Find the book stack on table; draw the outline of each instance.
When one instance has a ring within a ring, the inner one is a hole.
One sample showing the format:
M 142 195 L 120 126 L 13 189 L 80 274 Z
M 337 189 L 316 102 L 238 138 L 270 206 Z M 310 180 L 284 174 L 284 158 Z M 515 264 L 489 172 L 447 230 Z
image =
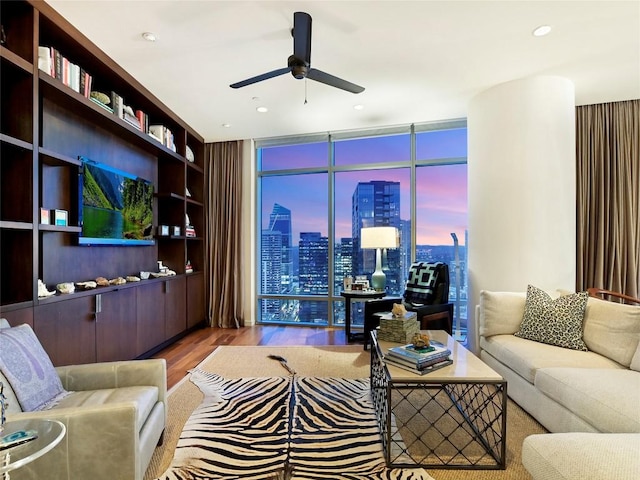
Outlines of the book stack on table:
M 384 361 L 389 364 L 397 367 L 402 368 L 417 374 L 422 375 L 452 364 L 451 355 L 451 351 L 444 345 L 438 342 L 432 340 L 429 347 L 419 349 L 410 344 L 406 345 L 393 347 L 389 348 L 387 353 L 384 357 Z

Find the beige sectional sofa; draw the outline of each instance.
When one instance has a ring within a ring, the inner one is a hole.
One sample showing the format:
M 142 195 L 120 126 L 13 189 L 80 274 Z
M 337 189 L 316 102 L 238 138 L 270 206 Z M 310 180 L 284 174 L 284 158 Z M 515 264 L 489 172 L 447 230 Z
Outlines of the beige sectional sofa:
M 0 319 L 0 377 L 8 403 L 7 420 L 51 419 L 61 421 L 66 426 L 66 434 L 60 444 L 36 460 L 11 472 L 11 479 L 86 480 L 142 480 L 155 448 L 161 439 L 166 424 L 167 408 L 166 362 L 162 359 L 113 362 L 60 367 L 54 368 L 28 325 L 9 328 L 5 320 Z M 47 388 L 46 384 L 53 385 L 58 393 L 62 387 L 62 394 L 56 394 L 55 400 L 29 411 L 23 407 Z M 22 379 L 33 384 L 31 391 L 20 392 Z M 26 363 L 37 364 L 32 375 L 24 369 Z M 28 358 L 20 357 L 20 351 L 29 351 Z M 53 375 L 55 382 L 43 382 Z M 19 376 L 11 375 L 18 370 Z
M 584 311 L 582 339 L 588 351 L 575 350 L 515 336 L 520 329 L 525 311 L 526 292 L 496 292 L 482 291 L 477 312 L 480 358 L 503 376 L 508 381 L 508 395 L 553 434 L 530 436 L 523 446 L 523 463 L 535 479 L 595 478 L 638 479 L 640 474 L 640 306 L 625 305 L 589 297 Z M 613 445 L 617 443 L 625 446 L 608 455 L 592 455 L 585 458 L 584 451 L 602 444 Z M 575 465 L 589 466 L 590 476 L 584 476 L 584 471 L 569 466 L 573 457 Z M 634 456 L 626 455 L 630 450 L 639 453 Z M 586 458 L 596 459 L 590 464 Z M 620 470 L 610 470 L 614 466 Z

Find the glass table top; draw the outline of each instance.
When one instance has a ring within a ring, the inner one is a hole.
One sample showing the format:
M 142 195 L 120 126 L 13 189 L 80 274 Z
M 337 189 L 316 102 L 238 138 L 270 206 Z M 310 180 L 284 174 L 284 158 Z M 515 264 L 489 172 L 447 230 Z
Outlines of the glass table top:
M 35 430 L 38 435 L 36 439 L 27 442 L 7 449 L 0 450 L 0 474 L 19 468 L 43 455 L 51 450 L 61 441 L 65 434 L 66 430 L 65 425 L 56 420 L 39 419 L 7 421 L 4 426 L 4 430 L 0 434 L 0 438 L 22 430 Z

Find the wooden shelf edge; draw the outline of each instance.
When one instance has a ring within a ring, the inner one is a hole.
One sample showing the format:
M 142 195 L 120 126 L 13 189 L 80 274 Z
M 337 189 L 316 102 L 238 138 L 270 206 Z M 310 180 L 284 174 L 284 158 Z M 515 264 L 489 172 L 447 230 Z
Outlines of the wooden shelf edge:
M 45 232 L 73 233 L 81 233 L 83 227 L 75 226 L 64 226 L 45 224 L 39 224 L 39 230 Z
M 39 147 L 38 151 L 41 157 L 42 163 L 53 166 L 81 166 L 81 161 L 77 158 L 71 157 L 46 149 L 42 147 Z
M 15 137 L 0 133 L 0 141 L 15 146 L 31 151 L 33 150 L 33 145 L 28 142 Z
M 4 229 L 19 230 L 28 231 L 33 229 L 33 224 L 28 222 L 10 221 L 0 221 L 0 228 Z
M 28 301 L 24 301 L 0 305 L 0 312 L 2 313 L 26 308 L 30 308 L 34 306 L 34 302 L 30 300 L 26 300 Z
M 201 202 L 188 197 L 186 197 L 186 200 L 188 204 L 197 206 L 202 207 L 205 205 Z
M 203 174 L 204 172 L 204 168 L 194 163 L 188 161 L 186 162 L 188 167 L 198 172 Z
M 0 57 L 6 60 L 25 71 L 27 73 L 33 75 L 33 64 L 24 59 L 7 48 L 0 45 Z

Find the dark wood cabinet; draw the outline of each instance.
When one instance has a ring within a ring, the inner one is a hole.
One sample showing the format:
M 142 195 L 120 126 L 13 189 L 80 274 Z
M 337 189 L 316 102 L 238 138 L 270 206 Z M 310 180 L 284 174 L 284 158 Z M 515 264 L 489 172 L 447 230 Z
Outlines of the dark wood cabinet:
M 34 310 L 33 328 L 38 338 L 54 364 L 58 366 L 75 364 L 92 363 L 97 361 L 96 346 L 95 296 L 83 296 L 76 298 L 71 298 L 63 302 L 54 302 L 37 306 Z
M 167 340 L 174 337 L 187 329 L 186 292 L 186 281 L 185 276 L 164 282 L 165 292 L 165 316 L 164 335 Z
M 0 185 L 0 315 L 16 322 L 31 323 L 56 364 L 134 358 L 179 335 L 204 320 L 206 299 L 204 288 L 197 290 L 189 279 L 202 276 L 205 264 L 204 139 L 55 11 L 43 1 L 27 0 L 0 3 L 0 16 L 7 40 L 0 48 Z M 151 181 L 155 187 L 153 228 L 163 225 L 180 228 L 179 234 L 156 236 L 153 246 L 79 246 L 81 198 L 78 191 L 82 156 Z M 89 91 L 81 93 L 39 68 L 39 47 L 51 47 L 93 77 L 93 90 L 121 95 L 125 104 L 146 113 L 149 124 L 160 124 L 171 130 L 175 141 L 168 147 L 89 98 Z M 94 292 L 80 292 L 43 299 L 37 297 L 39 278 L 53 291 L 60 282 L 83 282 L 102 277 L 110 279 L 156 271 L 159 260 L 178 274 L 168 279 L 97 288 Z M 42 224 L 39 210 L 67 210 L 68 225 Z M 187 261 L 196 273 L 186 274 Z M 96 298 L 102 310 L 96 314 Z
M 201 272 L 197 274 L 189 275 L 187 279 L 187 327 L 192 328 L 201 323 L 206 319 L 205 287 L 204 276 Z
M 137 325 L 136 310 L 136 293 L 134 288 L 127 288 L 105 293 L 97 294 L 95 298 L 97 306 L 96 311 L 96 358 L 98 362 L 125 360 L 136 358 Z

